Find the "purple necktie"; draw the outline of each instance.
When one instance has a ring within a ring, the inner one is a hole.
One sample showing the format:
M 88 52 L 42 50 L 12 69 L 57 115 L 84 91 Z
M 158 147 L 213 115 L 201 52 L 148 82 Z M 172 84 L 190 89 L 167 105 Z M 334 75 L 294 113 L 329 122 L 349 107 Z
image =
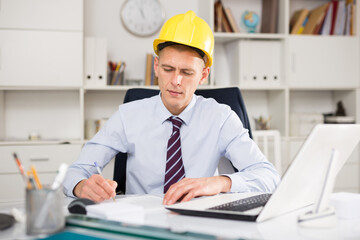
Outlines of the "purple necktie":
M 171 185 L 179 181 L 185 177 L 185 172 L 182 159 L 181 147 L 180 128 L 182 124 L 182 120 L 177 117 L 170 117 L 168 120 L 172 122 L 173 126 L 173 131 L 168 142 L 167 153 L 166 167 L 165 174 L 164 189 L 164 193 L 166 193 Z

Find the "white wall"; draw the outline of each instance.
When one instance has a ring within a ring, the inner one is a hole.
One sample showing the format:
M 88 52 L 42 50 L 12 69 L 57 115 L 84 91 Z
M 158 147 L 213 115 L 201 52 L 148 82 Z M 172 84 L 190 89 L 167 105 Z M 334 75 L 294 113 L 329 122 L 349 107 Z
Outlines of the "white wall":
M 134 36 L 127 32 L 121 23 L 120 14 L 121 7 L 125 0 L 84 0 L 84 37 L 103 37 L 107 38 L 108 48 L 108 60 L 117 61 L 125 61 L 127 65 L 125 76 L 126 79 L 144 79 L 145 71 L 146 53 L 153 53 L 152 44 L 153 40 L 158 37 L 158 33 L 150 37 L 143 38 Z M 198 14 L 198 0 L 159 0 L 164 8 L 166 20 L 175 15 L 181 13 L 191 10 Z

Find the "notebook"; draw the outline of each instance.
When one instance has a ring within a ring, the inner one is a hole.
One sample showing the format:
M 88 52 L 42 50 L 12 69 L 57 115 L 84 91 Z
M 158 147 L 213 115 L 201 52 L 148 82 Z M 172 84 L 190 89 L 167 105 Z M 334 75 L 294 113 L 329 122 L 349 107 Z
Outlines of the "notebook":
M 167 206 L 166 208 L 175 212 L 186 215 L 242 220 L 261 222 L 272 218 L 301 208 L 315 203 L 318 194 L 322 187 L 322 180 L 324 179 L 333 148 L 337 150 L 339 154 L 335 165 L 336 173 L 338 173 L 357 145 L 360 140 L 360 124 L 320 124 L 315 126 L 283 176 L 281 181 L 272 195 L 267 195 L 266 203 L 252 209 L 244 211 L 223 210 L 213 209 L 214 207 L 242 199 L 254 197 L 264 193 L 236 193 L 220 194 L 215 196 L 198 198 L 191 201 Z

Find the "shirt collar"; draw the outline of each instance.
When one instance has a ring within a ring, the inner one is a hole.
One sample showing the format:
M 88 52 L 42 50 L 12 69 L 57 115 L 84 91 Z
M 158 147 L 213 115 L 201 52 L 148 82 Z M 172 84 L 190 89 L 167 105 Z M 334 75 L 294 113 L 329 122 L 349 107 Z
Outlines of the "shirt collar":
M 160 124 L 161 124 L 166 121 L 169 117 L 174 116 L 168 110 L 163 103 L 161 99 L 161 93 L 159 93 L 159 94 L 157 97 L 156 109 L 156 113 L 158 116 L 158 120 Z M 196 96 L 194 93 L 190 102 L 186 108 L 177 116 L 180 118 L 181 118 L 185 125 L 188 125 L 193 113 L 195 108 L 194 108 L 196 101 Z

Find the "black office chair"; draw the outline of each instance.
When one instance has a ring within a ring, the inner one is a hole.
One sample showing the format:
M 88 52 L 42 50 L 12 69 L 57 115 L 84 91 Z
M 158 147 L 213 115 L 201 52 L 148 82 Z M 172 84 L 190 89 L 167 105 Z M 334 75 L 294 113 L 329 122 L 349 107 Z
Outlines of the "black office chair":
M 235 87 L 229 88 L 207 89 L 202 89 L 196 90 L 195 94 L 200 95 L 206 98 L 211 98 L 215 99 L 219 103 L 229 105 L 234 112 L 238 115 L 243 124 L 243 126 L 249 130 L 249 135 L 252 139 L 252 134 L 248 117 L 244 102 L 239 88 Z M 126 190 L 126 169 L 127 153 L 120 152 L 115 156 L 114 175 L 114 181 L 118 182 L 117 192 L 122 191 L 124 194 Z M 133 88 L 135 89 L 129 89 L 126 94 L 124 99 L 124 103 L 151 97 L 159 94 L 159 90 L 151 89 Z M 237 170 L 235 167 L 234 169 L 236 172 Z

